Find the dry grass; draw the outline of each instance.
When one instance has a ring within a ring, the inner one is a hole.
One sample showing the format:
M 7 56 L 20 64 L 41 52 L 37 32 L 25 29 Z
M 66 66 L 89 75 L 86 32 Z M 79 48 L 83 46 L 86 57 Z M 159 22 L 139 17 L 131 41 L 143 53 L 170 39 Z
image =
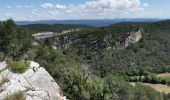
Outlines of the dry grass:
M 162 74 L 158 74 L 157 73 L 158 77 L 167 78 L 165 77 L 170 77 L 170 73 L 160 73 Z
M 159 92 L 167 94 L 170 93 L 170 87 L 166 85 L 160 84 L 154 84 L 148 83 L 134 82 L 130 82 L 130 86 L 131 85 L 135 87 L 137 83 L 138 84 L 139 83 L 143 85 L 148 86 Z M 170 73 L 161 73 L 156 75 L 161 78 L 166 78 L 170 77 Z
M 3 100 L 25 100 L 24 94 L 21 92 L 17 92 L 19 93 L 15 93 L 12 95 L 8 96 Z
M 136 86 L 136 82 L 130 82 L 130 85 L 134 87 Z
M 130 82 L 131 85 L 135 87 L 137 83 L 138 84 L 139 83 L 143 85 L 148 86 L 159 92 L 167 94 L 170 93 L 170 87 L 166 85 L 158 84 L 145 83 L 137 82 Z
M 1 88 L 3 84 L 10 81 L 9 80 L 7 77 L 3 77 L 1 81 L 0 82 L 0 86 Z

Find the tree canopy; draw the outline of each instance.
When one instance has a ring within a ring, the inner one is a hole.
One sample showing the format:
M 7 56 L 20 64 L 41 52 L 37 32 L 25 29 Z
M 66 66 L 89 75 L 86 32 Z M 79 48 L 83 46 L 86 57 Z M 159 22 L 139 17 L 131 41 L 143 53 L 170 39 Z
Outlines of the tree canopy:
M 0 51 L 4 53 L 6 55 L 10 57 L 14 58 L 20 55 L 27 50 L 30 46 L 32 39 L 32 38 L 31 34 L 25 32 L 21 27 L 17 26 L 13 20 L 12 19 L 8 19 L 10 20 L 0 22 Z

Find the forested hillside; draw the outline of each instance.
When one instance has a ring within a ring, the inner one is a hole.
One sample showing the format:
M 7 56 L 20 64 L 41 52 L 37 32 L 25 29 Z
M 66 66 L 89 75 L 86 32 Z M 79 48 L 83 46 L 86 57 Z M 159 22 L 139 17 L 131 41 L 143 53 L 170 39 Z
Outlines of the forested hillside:
M 96 63 L 100 65 L 95 65 L 96 60 L 100 62 L 102 62 L 102 64 L 106 64 L 103 70 L 107 70 L 105 72 L 111 74 L 109 73 L 118 74 L 133 74 L 131 71 L 132 69 L 137 71 L 136 74 L 140 71 L 138 70 L 154 72 L 158 73 L 167 71 L 168 70 L 164 68 L 168 68 L 169 64 L 169 40 L 170 26 L 169 21 L 162 21 L 162 22 L 147 24 L 129 24 L 131 25 L 125 24 L 119 25 L 115 26 L 115 25 L 98 29 L 89 30 L 85 30 L 81 32 L 73 33 L 67 35 L 61 36 L 56 38 L 69 37 L 70 47 L 63 50 L 67 51 L 73 52 L 85 61 L 95 67 L 101 65 L 98 63 Z M 118 50 L 114 50 L 113 48 L 116 42 L 120 41 L 124 41 L 124 37 L 126 36 L 128 32 L 132 32 L 137 30 L 139 28 L 143 28 L 144 32 L 142 32 L 142 38 L 139 42 L 129 45 L 126 49 Z M 55 43 L 55 38 L 54 40 Z M 62 41 L 61 44 L 62 46 Z M 121 69 L 123 68 L 124 70 Z
M 71 25 L 57 24 L 47 25 L 49 24 L 31 24 L 29 25 L 22 25 L 21 27 L 25 28 L 25 30 L 29 33 L 30 33 L 45 32 L 43 31 L 48 32 L 46 31 L 56 32 L 61 32 L 65 30 L 74 29 L 78 28 L 81 29 L 94 28 L 89 26 L 83 25 Z
M 169 41 L 170 43 L 170 21 L 164 21 L 155 23 L 131 24 L 124 24 L 112 25 L 107 27 L 93 28 L 89 27 L 85 28 L 80 31 L 57 36 L 43 40 L 37 40 L 32 38 L 31 35 L 32 32 L 46 31 L 55 31 L 66 30 L 70 28 L 60 25 L 57 27 L 54 25 L 52 30 L 50 25 L 38 25 L 35 27 L 31 25 L 25 26 L 18 26 L 14 24 L 13 20 L 9 20 L 1 23 L 0 30 L 0 35 L 2 39 L 0 41 L 1 60 L 6 60 L 10 59 L 15 60 L 32 60 L 36 61 L 42 65 L 51 75 L 63 90 L 64 94 L 71 100 L 170 100 L 170 94 L 162 93 L 148 86 L 141 84 L 144 83 L 157 83 L 169 86 L 170 82 L 169 78 L 159 78 L 156 74 L 162 73 L 170 71 L 170 64 L 169 60 L 170 56 L 169 54 L 170 50 Z M 142 36 L 140 40 L 129 44 L 126 48 L 122 49 L 116 49 L 114 48 L 117 42 L 126 43 L 127 37 L 132 36 L 130 35 L 140 29 L 144 29 L 141 33 Z M 129 83 L 131 82 L 137 82 L 134 86 Z M 76 28 L 81 26 L 76 25 Z M 45 26 L 47 28 L 41 28 Z
M 170 71 L 169 60 L 170 55 L 169 54 L 169 50 L 170 26 L 170 22 L 167 20 L 162 22 L 152 23 L 136 23 L 112 25 L 108 27 L 104 27 L 96 29 L 84 30 L 80 32 L 75 33 L 75 32 L 66 35 L 55 37 L 50 39 L 52 44 L 56 45 L 56 42 L 60 44 L 55 46 L 61 47 L 64 52 L 64 54 L 72 56 L 80 62 L 85 63 L 90 65 L 91 75 L 96 75 L 102 79 L 107 77 L 111 75 L 115 76 L 116 75 L 123 77 L 127 81 L 133 81 L 154 83 L 169 84 L 169 79 L 163 79 L 159 78 L 151 73 L 164 73 Z M 127 33 L 136 32 L 139 28 L 143 28 L 142 38 L 139 42 L 131 44 L 125 49 L 116 50 L 114 49 L 115 43 L 119 41 L 124 41 Z M 147 76 L 143 79 L 139 79 L 141 78 L 137 76 Z M 62 38 L 68 38 L 66 41 Z M 59 39 L 60 41 L 55 41 Z M 155 99 L 158 100 L 160 99 Z

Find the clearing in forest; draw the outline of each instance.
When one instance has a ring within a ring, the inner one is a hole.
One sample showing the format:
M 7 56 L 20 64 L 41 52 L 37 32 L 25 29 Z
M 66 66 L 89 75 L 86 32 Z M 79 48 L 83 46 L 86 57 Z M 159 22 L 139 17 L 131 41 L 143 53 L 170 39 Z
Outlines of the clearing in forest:
M 159 92 L 167 94 L 170 93 L 170 87 L 166 85 L 158 84 L 145 83 L 137 82 L 130 82 L 131 85 L 134 86 L 137 84 L 141 84 L 147 86 L 148 86 Z
M 162 74 L 158 74 L 157 73 L 158 77 L 167 78 L 165 77 L 170 77 L 170 73 L 160 73 Z

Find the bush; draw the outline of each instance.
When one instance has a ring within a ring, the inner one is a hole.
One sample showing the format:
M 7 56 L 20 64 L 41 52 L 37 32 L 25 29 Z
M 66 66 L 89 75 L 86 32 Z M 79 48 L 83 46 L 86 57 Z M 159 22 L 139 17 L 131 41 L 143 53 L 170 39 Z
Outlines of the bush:
M 5 55 L 6 56 L 14 58 L 14 59 L 18 57 L 22 54 L 26 52 L 31 45 L 32 41 L 32 37 L 31 33 L 26 33 L 24 29 L 21 27 L 16 25 L 14 21 L 11 19 L 9 19 L 9 20 L 1 22 L 0 23 L 0 38 L 1 36 L 0 45 L 0 51 L 4 53 Z
M 2 77 L 1 81 L 0 82 L 0 87 L 3 86 L 4 83 L 9 82 L 9 79 L 6 77 Z
M 130 94 L 132 94 L 134 98 L 129 100 L 162 100 L 161 97 L 162 99 L 162 94 L 161 93 L 156 91 L 150 87 L 146 86 L 143 85 L 139 83 L 140 84 L 136 84 L 136 85 L 133 89 L 135 90 L 131 90 L 132 93 Z
M 0 61 L 2 61 L 4 57 L 4 53 L 2 52 L 0 52 Z
M 13 93 L 15 94 L 8 96 L 3 100 L 25 100 L 24 94 L 21 92 L 17 93 Z
M 17 61 L 14 61 L 10 62 L 9 67 L 12 72 L 17 73 L 24 73 L 27 69 L 29 67 L 29 63 L 27 62 L 25 62 L 21 60 Z

